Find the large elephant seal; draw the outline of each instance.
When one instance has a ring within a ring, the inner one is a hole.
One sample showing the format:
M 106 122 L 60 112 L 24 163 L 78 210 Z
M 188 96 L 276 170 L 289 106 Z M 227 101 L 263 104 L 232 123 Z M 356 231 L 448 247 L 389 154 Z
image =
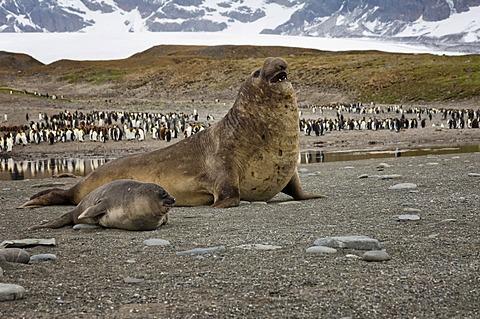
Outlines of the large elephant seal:
M 187 206 L 210 205 L 217 207 L 229 207 L 238 206 L 241 199 L 249 201 L 267 201 L 282 191 L 297 200 L 325 197 L 318 194 L 307 193 L 302 189 L 296 169 L 299 151 L 299 118 L 295 92 L 287 76 L 287 62 L 280 58 L 267 58 L 261 68 L 253 72 L 242 85 L 233 106 L 221 120 L 209 128 L 173 145 L 147 153 L 131 155 L 108 162 L 89 174 L 81 181 L 68 190 L 53 189 L 44 191 L 35 195 L 21 207 L 33 207 L 60 204 L 77 204 L 84 197 L 98 187 L 116 179 L 131 179 L 140 181 L 157 183 L 176 199 L 178 206 Z
M 60 228 L 69 225 L 81 223 L 99 225 L 108 228 L 116 228 L 128 230 L 152 230 L 156 229 L 167 222 L 167 214 L 169 210 L 175 203 L 175 199 L 168 194 L 161 186 L 153 183 L 144 183 L 131 180 L 117 180 L 102 186 L 89 193 L 74 209 L 51 221 L 30 227 L 30 230 L 45 228 Z

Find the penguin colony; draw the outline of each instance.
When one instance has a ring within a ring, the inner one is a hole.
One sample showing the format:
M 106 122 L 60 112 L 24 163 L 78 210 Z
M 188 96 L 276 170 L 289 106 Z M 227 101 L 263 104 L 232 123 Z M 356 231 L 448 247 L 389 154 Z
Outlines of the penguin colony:
M 314 134 L 318 136 L 322 135 L 326 132 L 346 130 L 389 130 L 397 132 L 404 129 L 409 129 L 424 128 L 428 126 L 436 126 L 428 123 L 432 121 L 434 115 L 441 115 L 442 121 L 440 127 L 454 129 L 479 128 L 480 118 L 480 109 L 455 109 L 433 108 L 405 108 L 401 105 L 391 106 L 378 106 L 373 103 L 365 107 L 362 103 L 337 103 L 324 106 L 308 105 L 302 105 L 298 107 L 304 110 L 309 109 L 314 114 L 319 114 L 318 119 L 309 119 L 301 118 L 300 123 L 300 130 L 307 136 Z M 326 111 L 336 111 L 336 118 L 331 118 L 320 116 Z
M 215 119 L 207 114 L 206 123 L 200 123 L 198 113 L 195 109 L 192 114 L 180 113 L 114 112 L 93 112 L 85 113 L 78 111 L 72 112 L 65 111 L 51 116 L 39 112 L 38 121 L 30 121 L 27 114 L 26 119 L 30 124 L 22 126 L 9 126 L 4 123 L 0 128 L 3 133 L 0 139 L 0 152 L 11 152 L 15 145 L 25 145 L 45 142 L 51 144 L 62 142 L 82 142 L 86 141 L 101 142 L 125 140 L 134 141 L 143 141 L 149 136 L 155 140 L 164 140 L 169 141 L 180 136 L 188 137 L 208 127 L 210 122 Z M 367 105 L 360 103 L 336 103 L 322 106 L 312 105 L 300 105 L 300 116 L 299 129 L 306 135 L 314 135 L 319 136 L 331 131 L 352 130 L 391 130 L 397 132 L 403 129 L 410 129 L 423 128 L 436 125 L 431 123 L 433 115 L 441 115 L 442 121 L 439 127 L 453 129 L 480 128 L 480 110 L 468 109 L 422 108 L 415 107 L 407 108 L 401 105 L 389 106 L 378 106 L 372 103 Z M 302 110 L 309 110 L 313 114 L 318 114 L 318 118 L 302 118 Z M 336 117 L 332 118 L 322 117 L 324 111 L 336 111 Z
M 45 113 L 38 113 L 38 121 L 30 121 L 28 113 L 26 117 L 27 125 L 8 126 L 4 124 L 0 126 L 0 130 L 3 134 L 0 138 L 0 151 L 9 152 L 13 150 L 14 145 L 21 145 L 25 146 L 31 143 L 46 143 L 50 144 L 72 142 L 82 142 L 86 141 L 101 142 L 126 140 L 131 141 L 144 141 L 149 134 L 153 140 L 163 140 L 170 142 L 172 138 L 177 138 L 181 135 L 188 137 L 206 128 L 213 119 L 209 114 L 206 123 L 199 122 L 198 112 L 194 110 L 192 114 L 171 112 L 167 113 L 125 112 L 94 112 L 85 113 L 78 111 L 72 112 L 66 111 L 50 116 Z

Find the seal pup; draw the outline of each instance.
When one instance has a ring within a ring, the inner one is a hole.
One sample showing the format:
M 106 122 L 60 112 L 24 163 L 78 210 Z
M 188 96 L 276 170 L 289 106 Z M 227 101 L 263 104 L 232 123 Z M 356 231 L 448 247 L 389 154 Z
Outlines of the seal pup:
M 294 89 L 287 76 L 287 63 L 283 58 L 265 58 L 262 67 L 252 72 L 242 85 L 233 106 L 223 118 L 208 128 L 170 146 L 146 153 L 130 155 L 108 162 L 95 170 L 71 188 L 66 190 L 56 189 L 46 190 L 35 195 L 19 208 L 64 204 L 76 204 L 89 193 L 100 186 L 117 179 L 131 179 L 140 181 L 157 183 L 176 199 L 178 206 L 189 206 L 210 205 L 221 208 L 239 206 L 240 200 L 253 201 L 268 201 L 281 191 L 297 200 L 301 200 L 325 197 L 322 195 L 305 192 L 301 186 L 297 170 L 297 163 L 299 152 L 299 114 Z
M 152 230 L 156 229 L 167 222 L 167 214 L 169 210 L 175 203 L 175 199 L 168 194 L 163 188 L 156 184 L 152 183 L 146 183 L 130 180 L 117 180 L 102 186 L 89 193 L 74 209 L 51 221 L 30 227 L 29 230 L 33 230 L 43 228 L 60 228 L 68 225 L 83 224 L 89 224 L 98 225 L 108 228 L 115 228 L 129 230 Z

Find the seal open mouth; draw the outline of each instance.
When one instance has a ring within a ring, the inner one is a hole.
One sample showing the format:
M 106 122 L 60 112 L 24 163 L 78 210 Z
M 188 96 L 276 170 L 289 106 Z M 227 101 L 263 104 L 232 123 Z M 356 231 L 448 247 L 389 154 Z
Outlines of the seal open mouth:
M 287 74 L 285 71 L 281 71 L 276 74 L 270 79 L 270 83 L 276 83 L 280 82 L 285 81 L 288 79 Z
M 173 207 L 176 201 L 175 198 L 171 197 L 172 196 L 168 196 L 164 199 L 163 206 L 169 207 Z

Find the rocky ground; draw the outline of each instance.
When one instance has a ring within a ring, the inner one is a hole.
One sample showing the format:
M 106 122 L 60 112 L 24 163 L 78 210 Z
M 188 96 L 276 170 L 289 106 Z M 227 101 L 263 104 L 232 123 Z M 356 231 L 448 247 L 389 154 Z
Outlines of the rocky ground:
M 72 207 L 51 207 L 23 210 L 15 209 L 31 195 L 53 184 L 59 187 L 69 187 L 80 178 L 2 181 L 0 189 L 0 240 L 54 238 L 57 245 L 26 248 L 29 254 L 55 254 L 56 260 L 32 261 L 28 264 L 0 262 L 4 272 L 0 281 L 25 287 L 24 299 L 0 302 L 0 318 L 342 318 L 477 318 L 480 314 L 480 251 L 479 194 L 480 154 L 479 150 L 469 153 L 388 158 L 298 165 L 304 189 L 325 194 L 329 198 L 299 202 L 291 201 L 281 194 L 268 203 L 243 203 L 240 207 L 225 209 L 175 207 L 171 210 L 169 223 L 156 231 L 134 232 L 111 229 L 70 229 L 27 231 L 27 227 L 46 219 L 55 218 Z M 320 137 L 301 137 L 302 150 L 318 148 L 328 151 L 383 147 L 387 148 L 461 144 L 479 145 L 480 130 L 447 130 L 436 127 L 399 132 L 339 132 Z M 80 156 L 108 153 L 120 156 L 126 153 L 151 149 L 153 140 L 142 143 L 104 144 L 88 143 L 18 148 L 11 156 L 21 158 Z M 378 240 L 391 259 L 383 262 L 368 262 L 361 259 L 365 251 L 357 249 L 339 249 L 334 253 L 306 253 L 319 237 L 364 235 Z M 202 255 L 178 255 L 184 250 L 224 246 L 224 250 Z M 154 238 L 168 240 L 170 245 L 148 247 L 143 241 Z M 389 189 L 395 184 L 415 183 L 406 189 Z M 413 215 L 404 220 L 399 220 L 399 215 Z M 26 107 L 33 114 L 38 109 Z M 24 116 L 23 109 L 16 116 Z

